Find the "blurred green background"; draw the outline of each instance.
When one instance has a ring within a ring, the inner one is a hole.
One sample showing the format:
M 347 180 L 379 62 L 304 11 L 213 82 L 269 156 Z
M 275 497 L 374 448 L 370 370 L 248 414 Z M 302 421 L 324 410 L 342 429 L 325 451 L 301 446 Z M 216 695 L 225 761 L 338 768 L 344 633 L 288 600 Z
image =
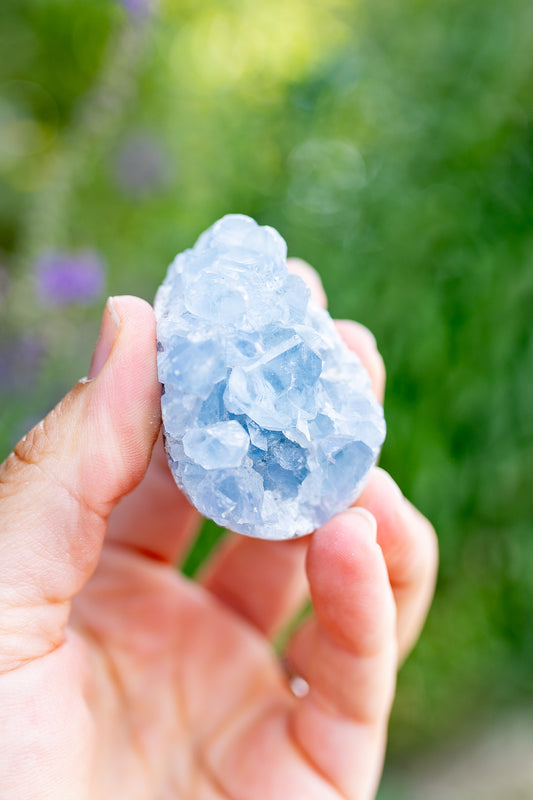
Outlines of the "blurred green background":
M 307 259 L 321 272 L 333 316 L 357 318 L 373 330 L 388 367 L 387 415 L 389 431 L 382 459 L 406 493 L 433 521 L 440 537 L 441 567 L 436 601 L 421 642 L 401 672 L 382 798 L 415 797 L 402 787 L 402 777 L 433 752 L 460 742 L 533 704 L 533 538 L 531 534 L 533 447 L 533 7 L 530 0 L 404 0 L 400 3 L 366 0 L 161 0 L 157 7 L 141 0 L 1 0 L 0 23 L 0 456 L 87 370 L 106 294 L 130 293 L 152 298 L 170 260 L 224 212 L 243 212 L 277 228 L 287 240 L 290 254 Z M 90 251 L 98 281 L 86 279 L 83 252 Z M 65 291 L 69 269 L 81 278 Z

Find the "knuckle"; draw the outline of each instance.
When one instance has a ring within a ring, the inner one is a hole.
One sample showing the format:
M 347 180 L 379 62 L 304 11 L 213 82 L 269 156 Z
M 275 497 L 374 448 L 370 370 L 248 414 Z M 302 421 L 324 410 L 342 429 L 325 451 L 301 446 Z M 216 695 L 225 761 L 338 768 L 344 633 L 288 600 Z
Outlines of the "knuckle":
M 47 425 L 45 420 L 41 420 L 38 424 L 33 427 L 17 444 L 14 449 L 14 455 L 21 461 L 28 464 L 36 464 L 52 452 L 52 446 Z

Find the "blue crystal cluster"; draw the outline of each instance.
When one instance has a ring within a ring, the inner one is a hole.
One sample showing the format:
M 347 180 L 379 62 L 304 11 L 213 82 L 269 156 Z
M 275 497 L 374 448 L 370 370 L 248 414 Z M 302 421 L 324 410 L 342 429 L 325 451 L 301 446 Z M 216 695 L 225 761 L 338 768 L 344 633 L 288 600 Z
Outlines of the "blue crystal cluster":
M 356 356 L 343 343 L 328 313 L 313 302 L 306 284 L 286 268 L 286 243 L 273 228 L 259 226 L 250 217 L 229 214 L 203 233 L 193 248 L 176 256 L 156 297 L 159 379 L 163 385 L 162 404 L 163 429 L 170 468 L 179 487 L 202 514 L 235 531 L 267 539 L 286 539 L 307 534 L 355 501 L 380 450 L 385 434 L 384 412 L 370 391 L 370 379 Z

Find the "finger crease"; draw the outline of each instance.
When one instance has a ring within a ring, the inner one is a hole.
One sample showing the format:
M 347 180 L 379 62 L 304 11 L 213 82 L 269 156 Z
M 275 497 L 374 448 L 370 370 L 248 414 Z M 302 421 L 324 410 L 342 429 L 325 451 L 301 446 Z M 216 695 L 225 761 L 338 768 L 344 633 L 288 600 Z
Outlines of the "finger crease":
M 101 512 L 87 501 L 85 497 L 77 492 L 54 473 L 44 470 L 41 465 L 22 454 L 15 448 L 11 455 L 25 466 L 31 466 L 39 472 L 46 482 L 52 483 L 61 489 L 79 506 L 84 510 L 97 517 L 101 521 L 106 523 L 108 514 Z
M 223 800 L 236 800 L 236 798 L 228 792 L 221 781 L 204 758 L 203 760 L 200 753 L 196 753 L 196 757 L 197 763 L 202 773 L 211 785 L 213 787 Z
M 350 799 L 331 779 L 323 770 L 313 758 L 298 739 L 292 726 L 289 719 L 287 726 L 287 733 L 291 744 L 305 763 L 335 792 L 341 800 L 350 800 Z

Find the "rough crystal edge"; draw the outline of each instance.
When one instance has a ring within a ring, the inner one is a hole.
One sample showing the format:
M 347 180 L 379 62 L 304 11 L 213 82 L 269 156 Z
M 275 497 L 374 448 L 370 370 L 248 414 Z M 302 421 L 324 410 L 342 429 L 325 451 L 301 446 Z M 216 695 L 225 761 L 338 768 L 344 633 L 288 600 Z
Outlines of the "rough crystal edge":
M 351 361 L 358 374 L 358 392 L 369 401 L 377 413 L 376 424 L 380 429 L 379 434 L 380 444 L 374 448 L 368 448 L 372 455 L 362 477 L 354 486 L 347 500 L 326 509 L 316 510 L 312 520 L 302 518 L 301 512 L 293 515 L 292 526 L 294 532 L 287 536 L 287 529 L 292 525 L 242 524 L 231 521 L 231 530 L 255 538 L 275 540 L 297 538 L 309 534 L 336 514 L 353 505 L 363 490 L 370 476 L 371 470 L 377 461 L 385 437 L 386 427 L 382 408 L 371 392 L 370 378 L 357 355 L 349 349 L 336 330 L 333 321 L 328 313 L 309 297 L 308 304 L 308 312 L 313 316 L 321 317 L 321 323 L 336 340 L 335 345 L 343 347 L 345 363 Z M 167 276 L 157 292 L 154 306 L 157 316 L 165 303 L 165 295 L 171 291 L 168 285 L 170 277 L 174 277 L 181 272 L 181 265 L 190 254 L 199 248 L 208 248 L 217 231 L 228 218 L 249 222 L 258 227 L 256 222 L 243 215 L 227 215 L 202 234 L 193 247 L 178 254 L 170 266 Z M 168 459 L 176 467 L 172 472 L 177 484 L 191 503 L 196 506 L 201 513 L 223 527 L 228 527 L 227 521 L 221 515 L 215 515 L 200 506 L 191 495 L 180 474 L 180 463 L 183 469 L 184 462 L 182 457 L 175 459 L 172 452 L 176 455 L 175 447 L 177 443 L 169 433 L 163 419 L 163 432 Z M 261 226 L 259 230 L 266 231 L 286 259 L 286 243 L 276 230 L 267 226 Z M 309 296 L 309 289 L 300 276 L 292 277 L 301 284 L 301 291 Z M 269 494 L 267 489 L 263 496 L 270 501 Z

